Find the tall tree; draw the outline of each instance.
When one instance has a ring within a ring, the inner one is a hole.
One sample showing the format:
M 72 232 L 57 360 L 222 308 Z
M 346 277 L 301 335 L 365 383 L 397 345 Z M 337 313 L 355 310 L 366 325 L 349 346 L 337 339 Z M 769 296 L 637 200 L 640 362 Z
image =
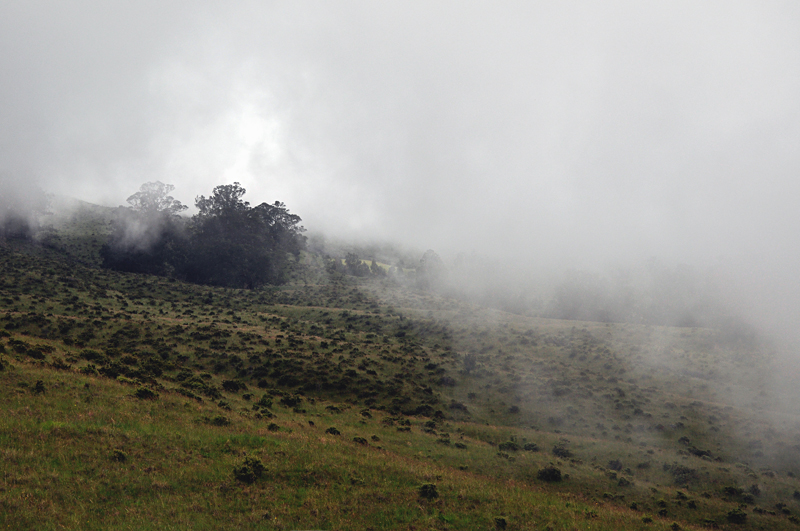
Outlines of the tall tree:
M 272 204 L 263 203 L 252 208 L 242 198 L 247 191 L 236 181 L 234 184 L 217 186 L 210 197 L 199 196 L 196 201 L 198 213 L 194 220 L 192 240 L 192 263 L 188 264 L 187 275 L 190 279 L 203 283 L 250 288 L 265 284 L 275 284 L 283 281 L 289 255 L 298 256 L 305 243 L 300 217 L 290 213 L 283 203 L 277 201 Z

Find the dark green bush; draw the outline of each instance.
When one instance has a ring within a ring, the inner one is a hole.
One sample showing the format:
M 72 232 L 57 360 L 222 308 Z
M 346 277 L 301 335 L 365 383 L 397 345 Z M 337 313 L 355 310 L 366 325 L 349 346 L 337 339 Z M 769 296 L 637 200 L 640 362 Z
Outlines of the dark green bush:
M 432 500 L 439 497 L 439 493 L 435 484 L 425 484 L 420 486 L 418 490 L 420 497 L 428 500 Z
M 258 479 L 262 477 L 266 469 L 261 460 L 254 457 L 246 457 L 241 464 L 233 467 L 233 474 L 235 479 L 244 483 L 252 484 Z
M 226 426 L 230 425 L 230 421 L 227 417 L 220 415 L 218 415 L 210 419 L 209 423 L 212 425 L 217 426 Z
M 327 434 L 336 435 L 340 435 L 341 433 L 337 428 L 333 427 L 329 427 L 325 432 Z
M 286 395 L 281 398 L 280 403 L 281 404 L 287 407 L 296 407 L 302 403 L 302 398 L 298 396 L 294 395 Z
M 526 451 L 537 452 L 539 451 L 539 447 L 537 444 L 533 443 L 526 443 L 522 448 Z
M 246 389 L 246 386 L 244 384 L 234 380 L 222 380 L 222 387 L 225 391 L 230 392 L 237 392 L 240 390 Z
M 112 461 L 119 462 L 123 463 L 127 461 L 128 457 L 126 453 L 124 451 L 117 449 L 116 449 L 112 451 L 110 458 Z
M 745 524 L 747 520 L 747 514 L 741 509 L 737 508 L 727 513 L 726 518 L 730 523 L 737 524 Z
M 562 474 L 560 470 L 552 465 L 549 465 L 539 470 L 536 477 L 540 480 L 548 482 L 558 482 L 562 480 Z
M 515 452 L 519 450 L 519 446 L 516 442 L 510 441 L 509 441 L 501 443 L 497 448 L 501 451 L 510 451 Z
M 89 364 L 86 366 L 81 368 L 80 371 L 83 374 L 90 375 L 94 376 L 99 374 L 97 369 L 94 364 Z
M 555 456 L 563 458 L 569 458 L 573 456 L 573 453 L 562 443 L 558 443 L 553 447 L 552 452 Z
M 147 400 L 156 399 L 159 395 L 151 389 L 144 387 L 140 387 L 135 391 L 134 396 L 140 399 Z

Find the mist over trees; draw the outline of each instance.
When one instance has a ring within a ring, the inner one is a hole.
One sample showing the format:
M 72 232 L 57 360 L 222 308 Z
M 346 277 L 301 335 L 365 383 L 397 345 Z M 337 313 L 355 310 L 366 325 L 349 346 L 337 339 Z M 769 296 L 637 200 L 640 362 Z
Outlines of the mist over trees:
M 175 186 L 156 181 L 143 184 L 140 190 L 127 199 L 130 207 L 120 207 L 108 242 L 101 250 L 101 256 L 105 267 L 122 271 L 170 276 L 181 270 L 184 263 L 184 256 L 188 248 L 188 235 L 186 231 L 186 220 L 178 215 L 188 208 L 169 195 Z
M 29 238 L 33 236 L 39 226 L 39 217 L 46 213 L 49 201 L 45 193 L 37 186 L 22 182 L 6 176 L 0 176 L 0 239 L 7 238 Z
M 216 186 L 209 197 L 199 196 L 195 201 L 199 212 L 189 220 L 179 215 L 186 207 L 169 195 L 174 186 L 152 181 L 143 185 L 139 191 L 128 198 L 129 208 L 121 207 L 110 239 L 101 252 L 104 267 L 125 271 L 170 276 L 197 283 L 240 288 L 253 288 L 267 284 L 279 284 L 285 281 L 285 274 L 289 261 L 297 259 L 305 244 L 300 217 L 290 213 L 284 204 L 277 201 L 272 204 L 262 203 L 254 207 L 242 199 L 246 191 L 239 183 Z

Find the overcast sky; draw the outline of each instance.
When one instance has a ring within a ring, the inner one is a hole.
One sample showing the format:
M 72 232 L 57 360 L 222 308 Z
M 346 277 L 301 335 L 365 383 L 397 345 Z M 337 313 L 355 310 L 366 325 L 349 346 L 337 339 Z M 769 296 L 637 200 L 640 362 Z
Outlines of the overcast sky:
M 282 200 L 311 229 L 346 236 L 376 237 L 440 251 L 498 253 L 550 265 L 584 267 L 658 257 L 707 267 L 733 262 L 755 282 L 793 282 L 799 263 L 800 135 L 800 4 L 796 2 L 640 2 L 409 2 L 81 2 L 28 0 L 0 3 L 0 171 L 21 180 L 39 179 L 46 190 L 110 205 L 122 204 L 144 182 L 158 180 L 176 185 L 175 196 L 188 205 L 218 184 L 241 181 L 251 202 Z

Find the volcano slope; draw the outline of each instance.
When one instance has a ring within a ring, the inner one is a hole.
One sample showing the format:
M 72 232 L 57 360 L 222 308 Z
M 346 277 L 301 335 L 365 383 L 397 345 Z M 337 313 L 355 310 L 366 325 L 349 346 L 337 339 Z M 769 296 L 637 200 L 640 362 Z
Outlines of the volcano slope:
M 800 419 L 790 403 L 769 391 L 776 359 L 766 344 L 713 330 L 551 320 L 508 314 L 421 291 L 390 280 L 327 276 L 316 257 L 306 255 L 291 284 L 256 290 L 236 290 L 186 284 L 169 279 L 104 270 L 68 250 L 85 248 L 61 234 L 60 247 L 5 241 L 0 248 L 0 380 L 2 384 L 0 526 L 9 529 L 696 529 L 798 529 L 800 509 Z

